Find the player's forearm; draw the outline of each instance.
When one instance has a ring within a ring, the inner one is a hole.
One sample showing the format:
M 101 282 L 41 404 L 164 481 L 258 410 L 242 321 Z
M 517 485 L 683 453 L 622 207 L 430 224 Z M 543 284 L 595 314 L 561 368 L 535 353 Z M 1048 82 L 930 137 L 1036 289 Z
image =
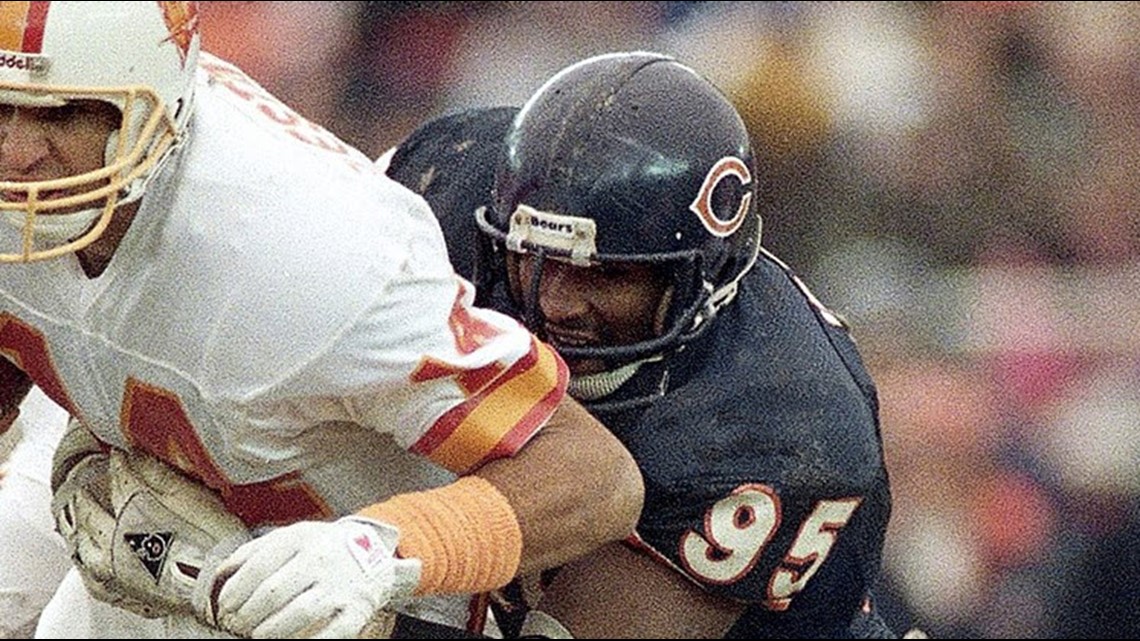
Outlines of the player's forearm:
M 488 591 L 503 586 L 516 575 L 560 565 L 605 543 L 621 539 L 633 532 L 643 502 L 643 484 L 634 460 L 619 442 L 578 404 L 564 404 L 554 413 L 549 424 L 514 457 L 491 462 L 473 474 L 441 488 L 399 495 L 361 510 L 358 514 L 397 526 L 400 533 L 398 551 L 401 556 L 421 559 L 422 575 L 416 593 L 421 594 Z
M 634 531 L 643 504 L 644 490 L 641 475 L 631 455 L 611 433 L 576 402 L 566 399 L 552 417 L 548 425 L 514 458 L 491 462 L 477 473 L 496 486 L 515 508 L 523 535 L 522 573 L 528 573 L 560 565 L 606 543 L 624 538 Z
M 723 638 L 745 609 L 746 604 L 706 592 L 679 572 L 653 559 L 648 555 L 619 544 L 610 544 L 563 567 L 544 591 L 538 608 L 578 638 L 643 638 L 650 639 L 681 638 L 685 639 Z

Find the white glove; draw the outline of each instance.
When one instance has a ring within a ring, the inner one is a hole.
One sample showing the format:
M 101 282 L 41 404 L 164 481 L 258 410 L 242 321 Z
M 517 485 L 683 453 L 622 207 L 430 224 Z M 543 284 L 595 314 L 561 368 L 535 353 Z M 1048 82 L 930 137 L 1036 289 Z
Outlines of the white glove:
M 377 617 L 389 616 L 385 609 L 398 607 L 411 596 L 419 581 L 422 567 L 418 559 L 399 559 L 395 554 L 399 533 L 394 526 L 353 515 L 333 522 L 300 522 L 269 531 L 265 535 L 244 544 L 216 567 L 203 569 L 192 599 L 196 614 L 203 622 L 237 635 L 256 638 L 354 638 Z

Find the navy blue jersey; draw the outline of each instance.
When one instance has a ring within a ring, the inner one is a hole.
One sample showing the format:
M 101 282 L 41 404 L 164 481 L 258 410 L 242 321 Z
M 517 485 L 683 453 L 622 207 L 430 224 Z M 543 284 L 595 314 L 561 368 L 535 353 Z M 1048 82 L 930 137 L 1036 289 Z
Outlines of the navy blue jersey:
M 877 393 L 847 329 L 813 297 L 782 263 L 763 251 L 755 266 L 742 282 L 736 300 L 722 310 L 705 335 L 663 361 L 644 365 L 637 375 L 604 402 L 586 405 L 629 449 L 642 471 L 647 494 L 633 544 L 697 582 L 711 593 L 752 604 L 727 635 L 731 638 L 894 638 L 877 614 L 862 607 L 879 572 L 891 501 L 879 427 Z M 491 299 L 511 313 L 501 288 Z
M 891 505 L 879 429 L 876 391 L 847 330 L 808 293 L 781 262 L 764 251 L 741 284 L 735 301 L 722 309 L 705 334 L 662 361 L 647 363 L 623 387 L 600 403 L 584 403 L 625 445 L 639 463 L 647 488 L 635 545 L 717 595 L 751 604 L 728 636 L 742 638 L 893 638 L 877 614 L 863 607 L 878 570 Z M 474 168 L 485 168 L 510 121 L 509 110 L 490 110 L 440 119 L 417 130 L 393 156 L 390 175 L 423 195 L 437 212 L 459 274 L 479 284 L 479 303 L 519 316 L 492 270 L 478 271 L 469 257 L 480 241 L 471 211 L 490 202 L 490 173 L 474 179 Z M 509 634 L 512 624 L 503 617 L 499 622 Z
M 638 460 L 646 483 L 646 501 L 636 533 L 647 550 L 716 594 L 754 604 L 732 630 L 733 637 L 843 637 L 879 571 L 883 543 L 890 512 L 888 476 L 883 461 L 875 388 L 847 331 L 809 295 L 780 262 L 764 253 L 742 283 L 736 300 L 723 310 L 706 335 L 666 361 L 666 365 L 648 369 L 641 376 L 662 379 L 648 385 L 663 385 L 666 392 L 646 408 L 598 414 Z M 629 382 L 628 387 L 646 386 L 645 380 Z

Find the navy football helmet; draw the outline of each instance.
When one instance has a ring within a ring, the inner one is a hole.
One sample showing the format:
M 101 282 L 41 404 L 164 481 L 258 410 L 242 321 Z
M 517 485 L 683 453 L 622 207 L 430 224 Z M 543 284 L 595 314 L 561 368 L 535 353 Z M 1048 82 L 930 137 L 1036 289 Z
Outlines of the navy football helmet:
M 748 132 L 733 105 L 714 85 L 671 57 L 651 52 L 624 52 L 588 58 L 557 73 L 527 101 L 509 128 L 496 175 L 491 207 L 478 211 L 479 229 L 491 237 L 493 256 L 480 267 L 505 271 L 507 251 L 536 255 L 539 271 L 546 258 L 596 266 L 611 261 L 669 265 L 673 282 L 663 304 L 664 331 L 656 338 L 624 346 L 559 346 L 559 351 L 569 359 L 601 358 L 615 366 L 660 355 L 685 344 L 706 330 L 719 309 L 733 299 L 739 282 L 754 264 L 760 245 L 761 219 L 757 209 L 755 170 Z M 511 296 L 530 329 L 543 336 L 536 284 L 530 292 L 514 291 Z
M 427 201 L 438 218 L 450 253 L 451 262 L 457 273 L 469 280 L 476 281 L 475 268 L 478 254 L 477 247 L 486 240 L 477 230 L 474 213 L 480 207 L 489 207 L 499 152 L 508 128 L 518 111 L 517 107 L 498 106 L 494 107 L 475 107 L 442 115 L 422 124 L 402 142 L 378 160 L 387 175 L 419 194 Z

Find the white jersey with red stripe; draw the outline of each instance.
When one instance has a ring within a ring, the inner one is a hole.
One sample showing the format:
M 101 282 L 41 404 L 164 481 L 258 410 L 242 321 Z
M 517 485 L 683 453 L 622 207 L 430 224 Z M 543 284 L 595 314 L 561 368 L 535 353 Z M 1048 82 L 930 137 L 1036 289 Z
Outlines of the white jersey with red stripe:
M 89 280 L 73 257 L 0 268 L 0 349 L 104 442 L 115 447 L 145 449 L 220 492 L 227 506 L 251 527 L 343 515 L 395 493 L 439 485 L 491 459 L 514 454 L 545 422 L 565 391 L 566 367 L 552 350 L 505 316 L 472 307 L 473 287 L 453 273 L 435 218 L 421 199 L 382 175 L 365 156 L 289 110 L 231 65 L 203 55 L 189 140 L 149 187 L 136 218 L 103 275 Z

